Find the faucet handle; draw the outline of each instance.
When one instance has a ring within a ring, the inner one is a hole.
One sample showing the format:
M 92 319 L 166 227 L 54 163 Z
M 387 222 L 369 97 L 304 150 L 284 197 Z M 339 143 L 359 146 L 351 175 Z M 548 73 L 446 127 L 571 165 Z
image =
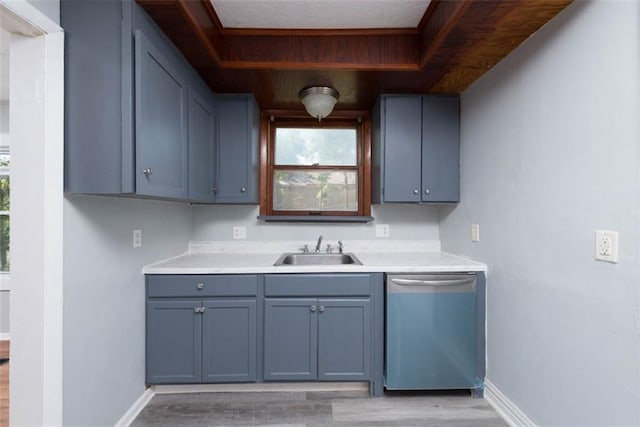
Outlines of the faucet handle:
M 329 242 L 326 246 L 326 252 L 330 254 L 330 252 L 331 254 L 333 249 L 332 247 L 330 243 Z
M 305 245 L 301 248 L 303 254 L 304 253 L 308 253 L 309 251 L 309 245 L 307 244 L 303 244 Z
M 343 243 L 340 239 L 338 242 L 339 249 L 339 253 L 343 254 Z

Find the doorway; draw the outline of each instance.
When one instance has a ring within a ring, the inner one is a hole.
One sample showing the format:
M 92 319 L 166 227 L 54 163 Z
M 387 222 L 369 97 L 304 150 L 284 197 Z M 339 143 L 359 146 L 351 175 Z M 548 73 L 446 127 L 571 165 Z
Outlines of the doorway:
M 8 333 L 1 330 L 3 339 L 10 335 L 10 346 L 3 344 L 9 354 L 8 377 L 0 376 L 0 384 L 4 383 L 9 395 L 8 406 L 12 425 L 62 425 L 62 249 L 63 153 L 63 34 L 59 27 L 26 0 L 0 0 L 0 33 L 9 49 L 3 57 L 8 63 L 8 117 L 11 152 L 10 232 L 12 236 L 10 250 L 10 284 L 2 286 L 2 292 L 9 295 L 8 303 L 0 301 L 0 317 L 6 323 L 6 312 L 9 311 Z M 7 79 L 7 68 L 1 68 L 3 77 Z M 0 419 L 2 426 L 8 423 Z

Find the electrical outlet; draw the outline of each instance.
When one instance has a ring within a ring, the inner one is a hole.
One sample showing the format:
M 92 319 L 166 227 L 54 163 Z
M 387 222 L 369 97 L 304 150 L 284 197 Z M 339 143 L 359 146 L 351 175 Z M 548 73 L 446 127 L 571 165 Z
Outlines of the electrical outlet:
M 472 224 L 471 227 L 471 240 L 474 242 L 479 242 L 480 238 L 480 235 L 479 224 Z
M 234 226 L 233 229 L 233 239 L 246 239 L 246 227 L 242 226 Z
M 618 263 L 618 232 L 614 231 L 596 230 L 595 235 L 595 259 L 598 260 L 614 263 Z
M 376 227 L 376 237 L 389 237 L 390 235 L 390 226 L 387 224 L 377 224 Z
M 142 230 L 140 229 L 134 229 L 133 232 L 133 248 L 138 248 L 142 246 Z

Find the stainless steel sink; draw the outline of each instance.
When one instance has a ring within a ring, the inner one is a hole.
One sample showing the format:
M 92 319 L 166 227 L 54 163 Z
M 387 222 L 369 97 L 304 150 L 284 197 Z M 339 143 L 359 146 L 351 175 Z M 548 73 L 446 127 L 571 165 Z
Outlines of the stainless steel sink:
M 362 262 L 352 253 L 335 254 L 331 253 L 283 253 L 273 266 L 290 265 L 362 265 Z

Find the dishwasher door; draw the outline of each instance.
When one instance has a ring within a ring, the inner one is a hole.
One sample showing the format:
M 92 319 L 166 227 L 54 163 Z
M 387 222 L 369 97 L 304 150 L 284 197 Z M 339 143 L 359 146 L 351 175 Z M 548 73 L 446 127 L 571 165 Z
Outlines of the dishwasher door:
M 476 274 L 389 274 L 386 280 L 386 314 L 385 385 L 388 390 L 470 389 L 477 386 L 477 331 Z

